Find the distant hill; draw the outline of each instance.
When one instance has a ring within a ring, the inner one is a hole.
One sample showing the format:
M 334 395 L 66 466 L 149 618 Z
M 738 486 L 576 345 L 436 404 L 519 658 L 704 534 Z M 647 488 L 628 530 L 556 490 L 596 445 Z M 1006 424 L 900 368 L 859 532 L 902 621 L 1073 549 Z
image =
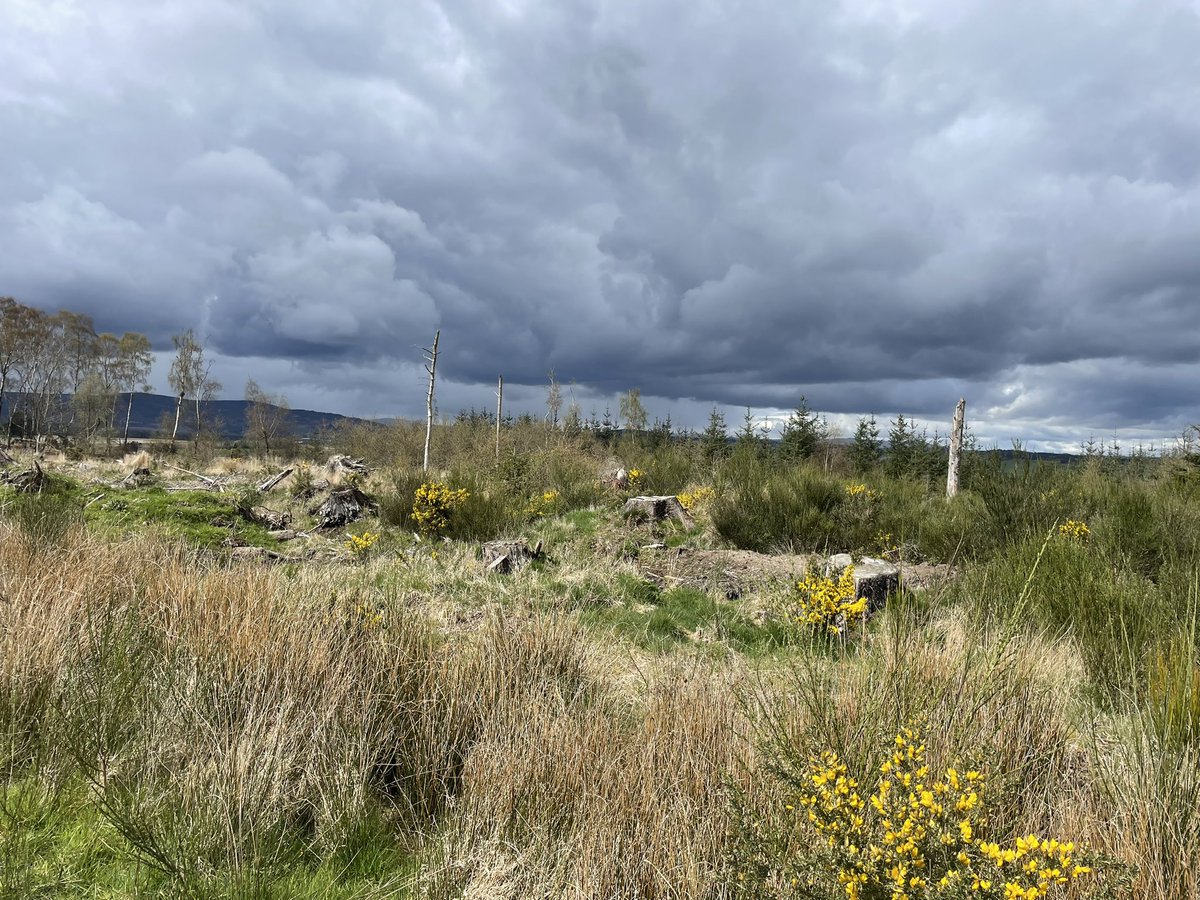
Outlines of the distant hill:
M 166 395 L 138 393 L 134 397 L 130 429 L 130 438 L 145 438 L 161 435 L 166 417 L 168 433 L 175 414 L 176 397 Z M 222 439 L 237 440 L 245 435 L 249 404 L 243 400 L 216 400 L 204 404 L 203 411 L 206 420 L 217 425 Z M 287 433 L 296 438 L 311 438 L 322 429 L 345 423 L 366 423 L 366 420 L 334 413 L 300 409 L 290 409 L 287 414 Z M 193 435 L 195 419 L 194 406 L 186 400 L 180 421 L 179 438 L 186 439 Z M 124 416 L 129 394 L 118 395 L 117 405 L 117 431 L 124 428 Z M 5 397 L 4 409 L 0 411 L 0 422 L 7 421 L 10 397 Z M 63 403 L 69 402 L 69 396 L 64 396 Z

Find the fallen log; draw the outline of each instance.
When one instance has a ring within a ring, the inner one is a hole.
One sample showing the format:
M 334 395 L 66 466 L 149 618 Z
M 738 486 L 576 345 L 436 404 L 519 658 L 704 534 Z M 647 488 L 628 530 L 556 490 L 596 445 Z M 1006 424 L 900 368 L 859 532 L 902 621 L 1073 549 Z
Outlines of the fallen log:
M 224 488 L 223 484 L 217 479 L 213 478 L 167 463 L 162 463 L 166 467 L 183 473 L 191 476 L 203 482 L 212 490 L 218 492 L 222 492 Z
M 269 491 L 282 481 L 293 473 L 295 467 L 289 466 L 263 482 L 257 487 L 257 491 L 261 493 L 265 493 Z

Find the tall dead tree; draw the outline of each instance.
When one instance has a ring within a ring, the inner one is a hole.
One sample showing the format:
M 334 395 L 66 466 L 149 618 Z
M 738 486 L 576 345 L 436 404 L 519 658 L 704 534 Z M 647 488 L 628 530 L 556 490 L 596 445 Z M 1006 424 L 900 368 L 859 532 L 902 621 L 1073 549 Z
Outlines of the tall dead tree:
M 503 376 L 498 376 L 497 400 L 495 447 L 495 454 L 498 462 L 500 453 L 500 439 L 502 415 L 503 383 Z
M 424 448 L 423 465 L 423 472 L 428 472 L 431 439 L 434 410 L 434 398 L 436 367 L 440 334 L 440 328 L 435 332 L 435 339 L 431 348 L 423 348 L 426 362 L 425 368 L 429 376 L 429 382 L 427 396 L 426 432 Z
M 947 497 L 952 498 L 957 495 L 959 484 L 959 468 L 963 438 L 965 414 L 965 398 L 960 398 L 956 406 L 953 422 L 949 451 L 947 482 Z

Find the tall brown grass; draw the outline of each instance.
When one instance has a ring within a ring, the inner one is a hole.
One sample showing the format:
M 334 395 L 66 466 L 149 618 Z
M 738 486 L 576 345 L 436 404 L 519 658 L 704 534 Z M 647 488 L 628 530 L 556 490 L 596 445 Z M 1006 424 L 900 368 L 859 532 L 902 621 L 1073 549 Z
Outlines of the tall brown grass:
M 991 762 L 1002 790 L 992 823 L 999 831 L 1054 830 L 1139 866 L 1135 897 L 1196 897 L 1199 838 L 1194 745 L 1167 745 L 1130 713 L 1099 717 L 1080 699 L 1084 668 L 1071 642 L 1048 635 L 1004 643 L 957 608 L 900 601 L 860 645 L 762 662 L 685 652 L 668 657 L 619 648 L 588 635 L 570 615 L 523 603 L 516 580 L 508 602 L 450 630 L 412 609 L 375 569 L 313 564 L 304 569 L 226 566 L 175 545 L 142 538 L 115 545 L 74 530 L 53 547 L 31 546 L 28 533 L 0 525 L 0 769 L 10 785 L 30 780 L 86 786 L 83 801 L 120 836 L 119 851 L 188 890 L 354 852 L 366 831 L 411 855 L 418 865 L 407 886 L 416 897 L 720 898 L 736 893 L 736 852 L 746 816 L 771 822 L 805 753 L 830 746 L 863 771 L 873 770 L 880 737 L 913 720 L 925 725 L 933 765 L 975 753 Z

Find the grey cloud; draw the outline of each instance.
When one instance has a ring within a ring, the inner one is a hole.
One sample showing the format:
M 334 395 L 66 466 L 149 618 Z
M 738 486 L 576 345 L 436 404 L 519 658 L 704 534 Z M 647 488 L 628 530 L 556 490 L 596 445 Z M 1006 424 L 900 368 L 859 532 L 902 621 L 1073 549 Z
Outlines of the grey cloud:
M 145 329 L 163 349 L 174 331 L 200 326 L 235 381 L 253 364 L 293 391 L 353 413 L 415 414 L 420 386 L 395 390 L 397 371 L 419 383 L 419 347 L 443 328 L 447 404 L 485 395 L 502 372 L 516 401 L 538 405 L 549 368 L 597 402 L 631 386 L 700 426 L 710 404 L 784 411 L 800 396 L 838 416 L 902 411 L 937 420 L 964 392 L 990 432 L 1061 441 L 1067 428 L 1173 432 L 1200 412 L 1186 385 L 1199 374 L 1200 166 L 1193 151 L 1200 136 L 1200 18 L 1190 6 L 1057 0 L 1032 6 L 938 2 L 862 4 L 511 2 L 173 2 L 144 8 L 100 0 L 80 7 L 13 4 L 0 11 L 0 120 L 12 164 L 0 167 L 0 293 L 92 314 L 103 329 Z

